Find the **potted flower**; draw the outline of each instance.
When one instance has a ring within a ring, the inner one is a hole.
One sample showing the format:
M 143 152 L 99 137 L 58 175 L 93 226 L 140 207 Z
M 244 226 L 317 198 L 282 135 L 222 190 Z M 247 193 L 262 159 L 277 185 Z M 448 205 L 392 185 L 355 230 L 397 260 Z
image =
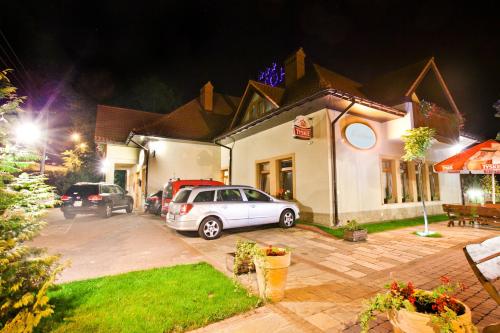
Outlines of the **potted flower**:
M 459 290 L 464 290 L 465 286 L 460 283 L 451 283 L 447 277 L 441 277 L 442 284 L 431 291 L 415 289 L 411 282 L 404 284 L 395 281 L 386 287 L 390 291 L 378 294 L 370 300 L 366 308 L 359 316 L 362 332 L 368 332 L 370 320 L 374 319 L 376 313 L 386 313 L 393 327 L 394 332 L 417 333 L 469 333 L 477 331 L 471 320 L 471 310 L 465 305 L 453 296 Z
M 275 302 L 283 300 L 288 271 L 291 261 L 291 253 L 289 249 L 270 246 L 266 248 L 261 248 L 256 246 L 254 250 L 254 260 L 260 296 L 261 298 L 270 300 Z
M 348 220 L 346 224 L 343 228 L 343 236 L 344 240 L 355 242 L 360 241 L 366 240 L 367 238 L 367 229 L 358 224 L 356 220 Z
M 257 243 L 249 241 L 238 240 L 236 244 L 236 252 L 228 253 L 226 259 L 226 266 L 228 270 L 233 272 L 234 275 L 238 275 L 255 271 L 255 267 L 253 261 L 254 249 Z

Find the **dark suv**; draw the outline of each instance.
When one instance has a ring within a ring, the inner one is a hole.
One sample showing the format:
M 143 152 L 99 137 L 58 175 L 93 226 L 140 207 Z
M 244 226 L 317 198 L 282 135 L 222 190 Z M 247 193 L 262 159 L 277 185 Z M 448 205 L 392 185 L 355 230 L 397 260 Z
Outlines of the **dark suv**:
M 116 210 L 125 209 L 127 213 L 131 213 L 133 209 L 133 198 L 124 191 L 120 186 L 112 184 L 96 183 L 76 183 L 69 188 L 61 198 L 62 204 L 61 209 L 66 219 L 73 219 L 78 214 L 99 214 L 106 218 L 112 216 L 112 211 Z

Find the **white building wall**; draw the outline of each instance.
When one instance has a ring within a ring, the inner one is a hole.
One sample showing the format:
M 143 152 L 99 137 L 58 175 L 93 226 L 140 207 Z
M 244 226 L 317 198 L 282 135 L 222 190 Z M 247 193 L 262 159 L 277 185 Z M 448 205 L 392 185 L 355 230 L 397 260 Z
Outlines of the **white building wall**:
M 336 135 L 337 169 L 339 218 L 343 224 L 349 219 L 357 219 L 360 223 L 392 219 L 405 218 L 422 215 L 421 202 L 416 202 L 384 204 L 381 175 L 381 162 L 383 158 L 399 160 L 404 153 L 403 148 L 403 143 L 400 138 L 406 130 L 412 128 L 411 112 L 404 117 L 383 123 L 348 115 L 344 116 L 338 123 L 336 127 Z M 442 212 L 441 205 L 445 203 L 459 203 L 461 194 L 459 175 L 439 174 L 440 201 L 427 202 L 429 214 L 437 214 Z M 342 136 L 344 127 L 353 122 L 361 122 L 370 126 L 376 134 L 378 143 L 370 150 L 360 150 L 351 146 Z M 428 161 L 438 162 L 454 154 L 452 146 L 439 143 L 430 150 Z M 401 192 L 400 178 L 398 174 L 396 188 Z M 339 113 L 335 111 L 330 111 L 332 120 Z
M 331 214 L 331 207 L 329 175 L 331 174 L 329 166 L 329 141 L 327 113 L 325 109 L 308 115 L 312 119 L 313 127 L 313 139 L 309 141 L 294 139 L 292 134 L 293 122 L 291 121 L 242 139 L 236 141 L 233 147 L 233 184 L 257 186 L 257 177 L 256 162 L 290 154 L 295 154 L 295 198 L 301 209 L 302 215 L 311 217 L 313 211 L 315 220 L 328 224 Z M 229 166 L 228 152 L 222 152 L 222 167 Z
M 114 183 L 114 173 L 115 169 L 119 169 L 128 170 L 131 166 L 135 166 L 138 162 L 139 148 L 129 147 L 124 145 L 110 144 L 106 144 L 105 171 L 105 181 L 108 183 Z M 132 182 L 128 181 L 127 187 L 130 187 L 131 183 Z M 117 167 L 117 165 L 128 166 L 128 167 Z M 126 190 L 131 191 L 131 187 Z
M 165 184 L 170 178 L 193 179 L 206 179 L 211 178 L 215 180 L 221 180 L 221 148 L 216 145 L 198 142 L 190 142 L 178 140 L 163 140 L 159 141 L 149 142 L 148 147 L 150 154 L 149 160 L 148 193 L 152 193 L 162 189 Z

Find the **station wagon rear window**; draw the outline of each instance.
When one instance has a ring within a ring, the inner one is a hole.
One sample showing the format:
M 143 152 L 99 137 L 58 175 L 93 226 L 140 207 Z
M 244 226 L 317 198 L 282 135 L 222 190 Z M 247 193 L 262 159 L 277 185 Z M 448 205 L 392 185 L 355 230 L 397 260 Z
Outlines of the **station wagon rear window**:
M 184 190 L 179 192 L 178 192 L 173 201 L 175 203 L 186 203 L 191 193 L 191 190 Z
M 194 202 L 213 202 L 214 200 L 215 191 L 202 191 L 204 192 L 199 192 L 193 201 Z

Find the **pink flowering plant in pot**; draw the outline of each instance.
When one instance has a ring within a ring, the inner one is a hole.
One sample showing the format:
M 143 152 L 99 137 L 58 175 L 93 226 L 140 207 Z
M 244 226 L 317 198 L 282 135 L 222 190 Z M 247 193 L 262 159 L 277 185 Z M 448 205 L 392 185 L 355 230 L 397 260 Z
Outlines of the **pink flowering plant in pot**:
M 450 279 L 444 276 L 441 279 L 442 284 L 430 291 L 416 289 L 412 282 L 404 283 L 395 281 L 386 286 L 387 292 L 378 294 L 371 299 L 359 317 L 362 332 L 368 332 L 370 320 L 375 319 L 376 313 L 386 313 L 396 333 L 400 332 L 411 333 L 453 333 L 458 332 L 469 333 L 478 332 L 471 320 L 471 311 L 466 305 L 458 300 L 454 295 L 459 291 L 465 290 L 465 286 L 461 283 L 451 283 Z

